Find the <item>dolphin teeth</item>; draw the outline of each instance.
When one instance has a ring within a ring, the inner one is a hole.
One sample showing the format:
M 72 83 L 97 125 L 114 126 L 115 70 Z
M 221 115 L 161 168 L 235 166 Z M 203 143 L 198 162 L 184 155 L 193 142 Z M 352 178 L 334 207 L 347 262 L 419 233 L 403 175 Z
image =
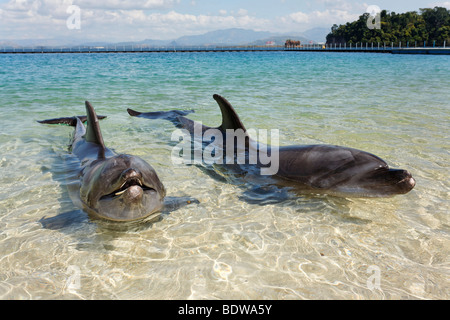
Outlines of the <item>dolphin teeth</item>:
M 131 182 L 129 181 L 137 182 L 142 188 L 143 186 L 143 184 L 141 180 L 139 179 L 131 179 L 133 180 L 128 180 L 123 183 L 118 190 L 121 190 L 113 194 L 116 196 L 123 194 L 128 188 L 131 185 L 126 185 Z

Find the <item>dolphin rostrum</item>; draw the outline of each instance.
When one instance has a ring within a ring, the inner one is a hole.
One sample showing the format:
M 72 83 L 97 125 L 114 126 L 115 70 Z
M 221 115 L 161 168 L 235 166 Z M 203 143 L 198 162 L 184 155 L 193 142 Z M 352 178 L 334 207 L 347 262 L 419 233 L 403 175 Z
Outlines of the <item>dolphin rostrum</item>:
M 261 161 L 261 154 L 268 154 L 277 155 L 277 170 L 269 175 L 276 180 L 276 185 L 289 186 L 303 193 L 312 193 L 359 197 L 382 197 L 408 193 L 415 185 L 415 181 L 408 171 L 400 169 L 391 169 L 385 161 L 378 157 L 367 152 L 351 148 L 333 145 L 300 145 L 275 147 L 266 145 L 251 139 L 236 112 L 229 102 L 220 95 L 215 94 L 213 97 L 219 105 L 222 115 L 222 124 L 214 129 L 219 130 L 222 134 L 224 150 L 229 145 L 225 142 L 236 137 L 233 131 L 245 132 L 245 144 L 240 148 L 234 147 L 235 157 L 244 152 L 247 157 L 254 151 L 259 155 L 253 166 L 245 165 L 239 167 L 249 173 L 255 173 L 254 168 L 267 169 L 268 164 Z M 164 112 L 150 112 L 144 113 L 128 109 L 128 113 L 133 116 L 151 119 L 160 118 L 171 120 L 174 124 L 194 134 L 197 128 L 197 133 L 203 134 L 211 128 L 182 116 L 190 112 L 176 110 Z

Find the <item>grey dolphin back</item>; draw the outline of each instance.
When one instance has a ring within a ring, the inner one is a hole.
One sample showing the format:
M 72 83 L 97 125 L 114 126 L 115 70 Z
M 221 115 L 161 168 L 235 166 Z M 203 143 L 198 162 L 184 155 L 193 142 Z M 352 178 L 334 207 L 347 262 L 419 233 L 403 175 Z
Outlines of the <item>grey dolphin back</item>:
M 169 120 L 178 127 L 189 128 L 193 126 L 193 121 L 184 117 L 189 114 L 195 112 L 194 110 L 173 110 L 169 111 L 147 112 L 139 112 L 129 108 L 127 110 L 130 116 L 145 118 L 150 119 L 162 119 Z M 225 130 L 230 129 L 235 129 L 233 130 L 241 129 L 246 132 L 245 126 L 244 126 L 232 105 L 223 97 L 217 94 L 214 94 L 213 97 L 219 105 L 221 111 L 222 117 L 222 122 L 218 129 L 225 132 Z M 209 127 L 204 126 L 203 130 L 204 129 Z
M 87 126 L 85 126 L 79 117 L 67 118 L 60 118 L 41 121 L 43 123 L 76 125 L 69 152 L 78 158 L 73 167 L 74 174 L 74 180 L 68 184 L 74 195 L 71 199 L 76 206 L 95 218 L 100 218 L 113 221 L 128 221 L 137 220 L 160 214 L 166 192 L 153 167 L 143 159 L 129 154 L 118 154 L 105 146 L 99 123 L 99 118 L 91 104 L 85 101 Z
M 297 188 L 316 193 L 322 193 L 349 196 L 347 195 L 371 197 L 387 196 L 408 193 L 415 185 L 415 181 L 408 171 L 400 169 L 390 169 L 386 162 L 377 156 L 361 150 L 332 145 L 303 145 L 274 148 L 267 146 L 260 150 L 262 144 L 251 140 L 244 126 L 236 112 L 229 102 L 217 93 L 212 96 L 219 105 L 222 116 L 222 124 L 216 128 L 222 131 L 224 139 L 235 138 L 240 130 L 245 131 L 245 148 L 235 148 L 235 154 L 246 155 L 247 151 L 265 152 L 270 149 L 271 157 L 274 150 L 277 158 L 276 172 L 272 173 L 283 186 L 287 182 L 294 182 Z M 196 122 L 179 115 L 174 123 L 195 133 Z M 263 167 L 262 163 L 257 163 L 254 168 Z M 139 116 L 155 118 L 156 114 L 152 117 L 141 114 Z M 202 126 L 202 132 L 210 127 Z M 245 168 L 249 173 L 251 168 Z M 227 169 L 231 168 L 227 163 Z
M 103 137 L 100 129 L 99 120 L 107 117 L 105 116 L 97 116 L 96 112 L 90 103 L 87 100 L 85 103 L 87 115 L 80 116 L 66 117 L 56 118 L 39 121 L 38 122 L 44 124 L 62 124 L 77 127 L 78 121 L 82 123 L 87 121 L 86 131 L 84 137 L 86 141 L 96 144 L 100 147 L 99 152 L 99 158 L 104 158 L 107 149 L 104 143 Z M 84 135 L 84 128 L 83 130 L 82 130 Z

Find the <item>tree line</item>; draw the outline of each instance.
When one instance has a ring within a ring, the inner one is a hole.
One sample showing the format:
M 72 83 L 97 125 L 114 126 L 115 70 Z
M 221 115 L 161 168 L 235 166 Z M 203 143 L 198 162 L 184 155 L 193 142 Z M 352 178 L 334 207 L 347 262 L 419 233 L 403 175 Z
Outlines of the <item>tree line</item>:
M 400 41 L 405 47 L 408 42 L 410 46 L 419 45 L 423 45 L 425 41 L 427 46 L 431 45 L 442 46 L 446 41 L 446 46 L 450 46 L 450 10 L 441 7 L 420 9 L 420 13 L 415 11 L 402 13 L 389 12 L 383 9 L 380 14 L 380 23 L 379 28 L 370 29 L 367 24 L 368 19 L 372 19 L 369 13 L 365 13 L 359 17 L 358 21 L 349 22 L 344 25 L 340 25 L 334 24 L 326 38 L 327 44 L 344 43 L 393 43 L 398 44 Z

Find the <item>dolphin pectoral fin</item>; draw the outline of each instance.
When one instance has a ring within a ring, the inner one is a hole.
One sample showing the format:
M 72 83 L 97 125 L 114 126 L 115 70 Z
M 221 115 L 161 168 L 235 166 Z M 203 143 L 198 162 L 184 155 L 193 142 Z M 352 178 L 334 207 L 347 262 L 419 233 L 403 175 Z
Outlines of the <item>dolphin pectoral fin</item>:
M 240 200 L 246 202 L 250 204 L 257 204 L 262 206 L 269 204 L 277 204 L 282 203 L 286 201 L 294 199 L 294 195 L 289 192 L 291 188 L 284 187 L 284 188 L 273 185 L 261 185 L 247 190 L 242 193 L 239 197 Z
M 200 201 L 196 199 L 191 197 L 186 196 L 184 197 L 166 197 L 164 200 L 164 205 L 162 211 L 162 212 L 167 214 L 177 210 L 183 207 L 194 204 L 198 204 L 201 202 Z
M 177 118 L 178 117 L 187 115 L 196 111 L 192 110 L 173 110 L 169 111 L 147 112 L 139 112 L 129 108 L 127 110 L 130 116 L 140 117 L 150 119 L 161 119 L 172 120 Z
M 241 129 L 245 132 L 246 130 L 235 110 L 227 100 L 221 96 L 217 94 L 214 94 L 213 97 L 215 99 L 219 106 L 221 110 L 222 116 L 222 123 L 220 127 L 222 130 L 231 129 Z
M 72 226 L 78 224 L 90 222 L 88 216 L 79 210 L 72 210 L 74 211 L 65 212 L 49 218 L 45 217 L 41 218 L 38 222 L 44 227 L 42 228 L 53 230 L 57 230 Z

